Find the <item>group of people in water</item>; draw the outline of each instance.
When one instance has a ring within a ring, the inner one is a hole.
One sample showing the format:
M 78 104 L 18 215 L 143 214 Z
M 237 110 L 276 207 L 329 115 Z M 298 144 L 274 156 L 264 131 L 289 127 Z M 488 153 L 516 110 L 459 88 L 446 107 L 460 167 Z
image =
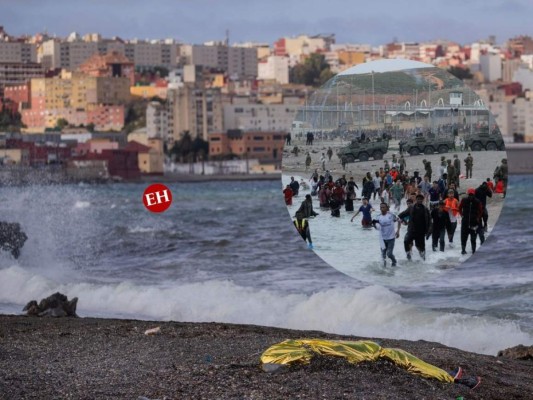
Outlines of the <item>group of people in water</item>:
M 476 253 L 478 239 L 482 245 L 487 231 L 489 215 L 486 202 L 497 192 L 505 196 L 507 183 L 507 160 L 503 159 L 494 172 L 493 177 L 494 181 L 488 178 L 475 187 L 468 187 L 465 193 L 459 194 L 461 179 L 471 179 L 474 162 L 473 156 L 469 153 L 463 161 L 465 168 L 465 175 L 461 174 L 461 164 L 456 154 L 452 159 L 441 158 L 441 163 L 434 177 L 431 162 L 423 160 L 424 176 L 417 170 L 410 174 L 407 170 L 407 164 L 402 156 L 398 159 L 395 154 L 390 163 L 386 159 L 383 166 L 373 173 L 367 172 L 359 186 L 352 177 L 347 178 L 345 174 L 336 180 L 327 169 L 322 176 L 316 169 L 309 179 L 309 184 L 303 180 L 299 182 L 292 177 L 290 182 L 284 190 L 286 205 L 292 205 L 293 197 L 297 196 L 302 186 L 310 191 L 295 214 L 294 225 L 312 249 L 312 244 L 308 219 L 318 215 L 313 209 L 313 197 L 317 197 L 321 210 L 330 212 L 332 217 L 339 217 L 343 208 L 348 213 L 354 212 L 351 222 L 361 214 L 361 223 L 363 228 L 379 230 L 382 255 L 384 266 L 389 258 L 393 266 L 398 265 L 394 253 L 395 239 L 399 238 L 402 226 L 407 226 L 407 231 L 403 239 L 404 248 L 408 261 L 413 259 L 413 246 L 417 249 L 421 259 L 426 260 L 426 242 L 431 236 L 431 246 L 433 251 L 444 251 L 447 243 L 449 248 L 453 248 L 456 229 L 460 220 L 460 234 L 461 254 L 467 254 L 467 244 L 470 240 L 470 251 Z M 379 212 L 377 216 L 371 216 L 375 209 L 370 202 L 379 201 Z M 354 207 L 355 201 L 361 201 L 359 207 Z M 361 196 L 356 195 L 360 189 Z

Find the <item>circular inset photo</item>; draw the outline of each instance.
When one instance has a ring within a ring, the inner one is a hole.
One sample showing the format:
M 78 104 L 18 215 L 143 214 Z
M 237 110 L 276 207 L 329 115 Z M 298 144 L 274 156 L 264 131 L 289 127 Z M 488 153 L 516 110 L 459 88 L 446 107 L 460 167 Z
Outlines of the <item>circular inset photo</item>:
M 461 81 L 443 69 L 417 61 L 387 59 L 358 65 L 338 74 L 309 97 L 294 121 L 290 137 L 285 146 L 283 160 L 282 191 L 293 224 L 308 246 L 333 267 L 348 275 L 370 283 L 401 286 L 421 283 L 440 274 L 448 273 L 475 253 L 489 236 L 500 214 L 507 189 L 507 159 L 503 139 L 493 116 L 480 98 Z

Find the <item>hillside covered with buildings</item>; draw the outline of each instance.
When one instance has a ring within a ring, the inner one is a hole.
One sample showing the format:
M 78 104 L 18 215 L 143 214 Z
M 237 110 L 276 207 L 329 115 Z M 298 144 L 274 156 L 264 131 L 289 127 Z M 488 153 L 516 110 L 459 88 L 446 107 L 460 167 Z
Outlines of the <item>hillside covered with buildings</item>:
M 0 161 L 5 165 L 36 166 L 59 165 L 98 176 L 114 176 L 123 179 L 136 179 L 142 174 L 162 174 L 165 169 L 181 170 L 172 164 L 246 159 L 247 173 L 251 162 L 257 171 L 279 170 L 286 135 L 297 115 L 315 89 L 337 74 L 355 65 L 383 58 L 404 58 L 428 63 L 450 71 L 474 89 L 493 114 L 506 141 L 533 141 L 533 39 L 528 36 L 518 36 L 499 43 L 493 38 L 468 44 L 459 44 L 444 40 L 418 43 L 394 42 L 378 46 L 350 43 L 336 43 L 335 34 L 278 38 L 274 43 L 231 43 L 227 40 L 196 44 L 185 44 L 172 39 L 146 40 L 126 40 L 118 37 L 106 38 L 96 33 L 58 38 L 44 33 L 15 37 L 0 26 Z M 225 171 L 239 171 L 237 167 Z

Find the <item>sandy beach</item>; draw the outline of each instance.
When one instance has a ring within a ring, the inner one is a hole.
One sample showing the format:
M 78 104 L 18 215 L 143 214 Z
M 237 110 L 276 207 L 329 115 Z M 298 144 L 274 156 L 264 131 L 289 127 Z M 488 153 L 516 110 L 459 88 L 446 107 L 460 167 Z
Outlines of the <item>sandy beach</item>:
M 480 375 L 482 384 L 474 390 L 460 384 L 448 384 L 415 376 L 386 361 L 350 365 L 341 359 L 318 358 L 308 366 L 295 366 L 283 372 L 270 374 L 262 371 L 259 365 L 260 354 L 271 345 L 288 338 L 361 339 L 312 331 L 298 331 L 257 326 L 214 323 L 191 323 L 81 318 L 43 318 L 2 315 L 0 321 L 0 399 L 285 399 L 293 398 L 312 399 L 322 398 L 333 399 L 455 399 L 461 396 L 468 399 L 530 399 L 533 392 L 533 363 L 470 353 L 431 342 L 376 339 L 383 347 L 399 347 L 430 363 L 447 370 L 461 365 L 467 375 Z M 161 326 L 161 334 L 150 336 L 144 334 L 145 330 Z

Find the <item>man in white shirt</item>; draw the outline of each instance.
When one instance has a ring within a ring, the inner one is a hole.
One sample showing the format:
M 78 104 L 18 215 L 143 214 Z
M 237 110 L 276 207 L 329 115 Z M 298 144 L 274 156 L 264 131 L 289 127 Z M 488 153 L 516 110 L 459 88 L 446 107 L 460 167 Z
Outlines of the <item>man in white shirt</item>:
M 381 214 L 373 222 L 374 227 L 380 231 L 380 238 L 383 263 L 386 267 L 386 257 L 390 258 L 392 262 L 392 267 L 396 267 L 397 263 L 396 259 L 393 254 L 395 239 L 399 237 L 399 233 L 395 232 L 395 224 L 399 219 L 393 214 L 389 212 L 389 206 L 385 203 L 381 203 L 380 208 Z M 375 226 L 379 224 L 379 227 Z

